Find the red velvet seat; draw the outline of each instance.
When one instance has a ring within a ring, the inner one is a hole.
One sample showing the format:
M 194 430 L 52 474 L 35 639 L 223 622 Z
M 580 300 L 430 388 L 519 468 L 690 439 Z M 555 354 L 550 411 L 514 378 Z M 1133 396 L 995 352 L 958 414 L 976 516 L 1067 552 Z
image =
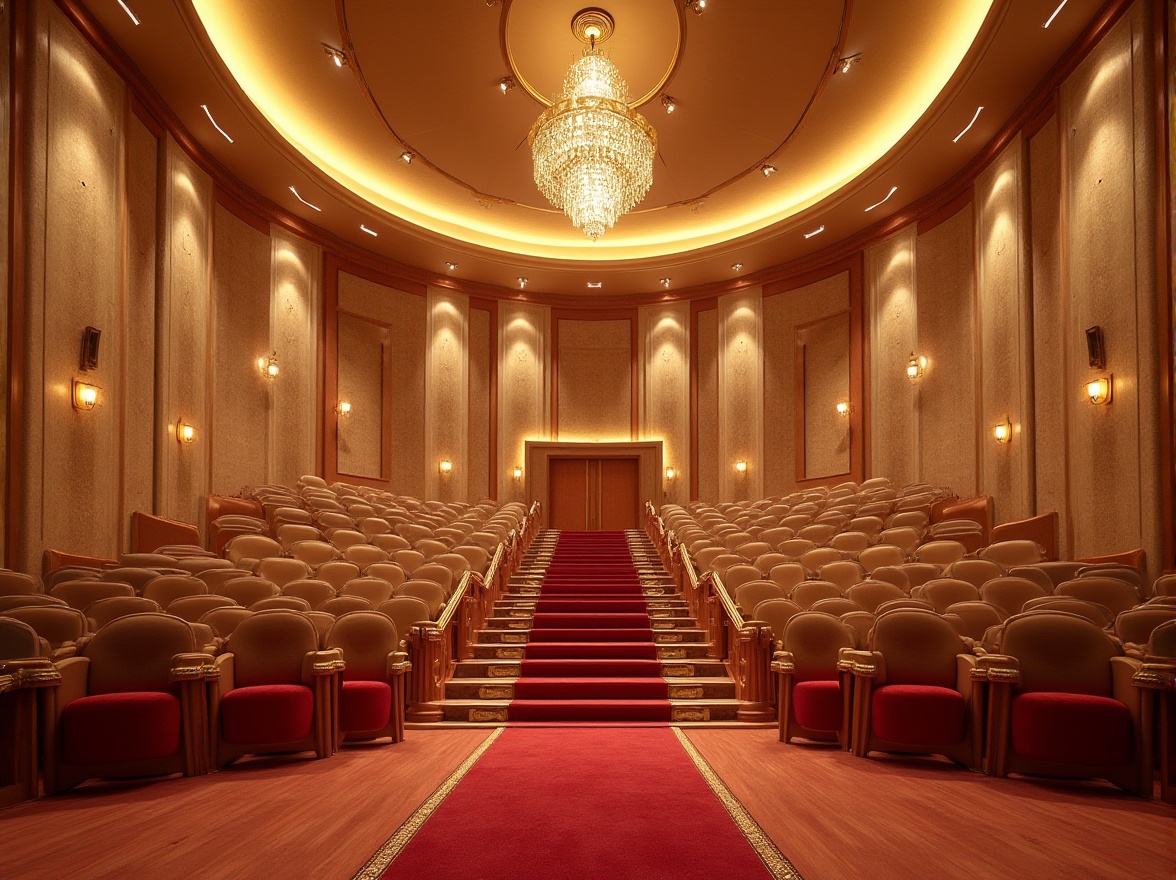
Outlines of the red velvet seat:
M 341 651 L 346 666 L 337 696 L 336 745 L 347 739 L 369 740 L 387 736 L 395 743 L 401 741 L 404 735 L 404 676 L 409 667 L 396 626 L 388 616 L 377 611 L 353 611 L 339 617 L 325 636 L 324 646 Z
M 849 680 L 838 664 L 840 651 L 858 647 L 858 638 L 855 630 L 829 614 L 810 611 L 793 614 L 785 624 L 781 640 L 782 649 L 776 653 L 773 666 L 779 677 L 779 733 L 781 742 L 789 742 L 795 737 L 839 741 L 844 749 L 849 745 Z
M 74 656 L 58 663 L 62 681 L 56 692 L 55 708 L 46 720 L 45 787 L 47 793 L 61 792 L 88 778 L 156 775 L 180 772 L 195 776 L 206 768 L 205 679 L 213 658 L 198 651 L 194 629 L 185 621 L 163 613 L 147 612 L 118 618 L 103 626 Z

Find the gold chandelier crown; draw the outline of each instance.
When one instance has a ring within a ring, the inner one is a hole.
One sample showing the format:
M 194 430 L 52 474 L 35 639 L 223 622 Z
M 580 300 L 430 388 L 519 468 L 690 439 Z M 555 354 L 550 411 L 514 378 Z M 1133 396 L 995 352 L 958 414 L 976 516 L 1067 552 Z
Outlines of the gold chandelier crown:
M 613 63 L 596 50 L 594 42 L 566 73 L 560 99 L 541 114 L 529 131 L 528 140 L 532 150 L 535 182 L 544 196 L 595 241 L 622 216 L 638 204 L 651 187 L 653 162 L 657 147 L 657 133 L 647 121 L 627 105 L 628 86 Z

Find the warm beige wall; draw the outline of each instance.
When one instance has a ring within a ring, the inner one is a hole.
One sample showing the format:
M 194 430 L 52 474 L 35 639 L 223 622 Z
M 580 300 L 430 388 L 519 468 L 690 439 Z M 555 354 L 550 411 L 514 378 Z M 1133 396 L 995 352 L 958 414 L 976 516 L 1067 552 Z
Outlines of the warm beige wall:
M 489 310 L 470 307 L 468 335 L 469 343 L 467 363 L 468 372 L 467 393 L 468 406 L 467 423 L 467 460 L 469 475 L 467 485 L 468 499 L 473 502 L 490 497 L 495 493 L 491 481 L 491 447 L 490 440 L 492 427 L 491 370 L 494 345 L 492 316 Z M 521 501 L 521 485 L 518 490 Z
M 543 307 L 502 302 L 499 309 L 499 442 L 499 497 L 505 499 L 517 498 L 519 493 L 511 474 L 514 465 L 525 466 L 525 440 L 550 439 L 550 385 L 549 356 L 550 310 Z M 530 477 L 524 472 L 524 486 Z
M 850 401 L 850 319 L 847 311 L 805 326 L 796 343 L 802 345 L 803 371 L 803 408 L 804 478 L 811 479 L 839 476 L 848 478 L 851 464 L 850 447 L 850 425 L 848 415 L 839 413 L 837 406 Z
M 763 496 L 763 414 L 762 295 L 759 287 L 719 298 L 718 431 L 717 464 L 720 500 L 753 500 Z M 733 464 L 742 459 L 749 465 L 745 474 L 737 474 Z
M 387 479 L 383 469 L 384 445 L 392 441 L 386 434 L 384 403 L 386 390 L 389 386 L 388 359 L 388 328 L 379 323 L 347 313 L 340 313 L 337 320 L 338 348 L 337 379 L 339 399 L 351 403 L 350 414 L 339 420 L 336 437 L 337 471 L 343 478 L 356 477 L 378 481 Z
M 467 449 L 468 427 L 468 356 L 469 312 L 468 298 L 430 287 L 427 298 L 428 324 L 425 382 L 426 389 L 424 414 L 426 447 L 425 453 L 426 497 L 444 501 L 468 500 L 469 471 Z M 453 469 L 446 476 L 440 473 L 439 464 L 442 459 L 450 461 Z
M 720 389 L 719 380 L 719 313 L 717 309 L 707 309 L 696 313 L 697 345 L 697 498 L 712 502 L 720 501 L 719 448 L 720 419 L 719 412 Z
M 682 504 L 689 501 L 690 471 L 690 399 L 689 304 L 681 303 L 644 307 L 639 310 L 639 320 L 641 347 L 639 362 L 639 396 L 640 440 L 663 440 L 663 466 L 675 468 L 675 479 L 663 482 L 664 501 Z
M 557 366 L 557 436 L 560 441 L 616 441 L 632 439 L 633 328 L 630 320 L 584 320 L 559 318 L 556 330 L 558 350 L 555 354 Z

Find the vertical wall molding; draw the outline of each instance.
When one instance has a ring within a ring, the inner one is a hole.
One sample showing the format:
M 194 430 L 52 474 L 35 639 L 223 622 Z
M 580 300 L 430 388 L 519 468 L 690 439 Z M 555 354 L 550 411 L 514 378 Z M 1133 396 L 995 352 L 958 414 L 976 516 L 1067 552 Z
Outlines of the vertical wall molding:
M 664 501 L 681 504 L 687 503 L 692 478 L 690 428 L 690 372 L 691 356 L 689 343 L 690 307 L 688 303 L 645 306 L 639 310 L 640 338 L 640 355 L 638 360 L 640 440 L 661 440 L 663 444 L 663 467 L 675 468 L 675 479 L 667 481 L 663 472 L 659 477 Z
M 426 392 L 424 417 L 425 423 L 427 489 L 428 497 L 443 501 L 467 500 L 469 495 L 468 406 L 469 299 L 430 286 L 427 295 L 428 322 L 425 373 Z M 440 475 L 438 464 L 443 457 L 451 462 L 454 469 L 447 475 Z
M 764 467 L 763 450 L 763 313 L 762 291 L 757 288 L 719 298 L 718 394 L 718 448 L 719 500 L 728 501 L 754 500 L 763 496 Z M 748 468 L 745 474 L 737 474 L 734 465 L 737 460 L 747 460 Z

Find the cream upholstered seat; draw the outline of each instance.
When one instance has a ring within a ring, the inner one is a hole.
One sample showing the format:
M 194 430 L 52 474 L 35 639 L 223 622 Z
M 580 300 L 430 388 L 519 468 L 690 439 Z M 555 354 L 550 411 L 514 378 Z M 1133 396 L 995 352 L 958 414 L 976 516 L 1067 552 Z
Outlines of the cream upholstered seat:
M 320 579 L 306 578 L 289 582 L 282 587 L 282 594 L 299 598 L 306 600 L 312 609 L 317 609 L 319 605 L 336 595 L 336 589 L 329 583 Z
M 875 545 L 891 545 L 896 546 L 908 557 L 912 554 L 921 541 L 923 536 L 922 530 L 908 526 L 898 526 L 891 528 L 885 528 L 877 535 L 875 541 Z
M 864 580 L 867 576 L 864 570 L 857 562 L 847 559 L 842 559 L 824 564 L 817 571 L 817 579 L 834 583 L 844 590 Z
M 843 531 L 831 537 L 827 545 L 841 552 L 856 555 L 870 546 L 872 542 L 872 536 L 862 531 Z
M 321 603 L 317 610 L 338 617 L 347 612 L 361 610 L 369 610 L 373 607 L 370 601 L 364 597 L 355 595 L 349 596 L 338 595 Z
M 1119 613 L 1113 622 L 1112 633 L 1121 646 L 1124 652 L 1132 656 L 1143 657 L 1153 631 L 1161 625 L 1176 619 L 1176 607 L 1162 605 L 1142 605 Z
M 334 678 L 342 669 L 340 651 L 320 651 L 318 630 L 304 614 L 287 610 L 268 610 L 255 613 L 239 623 L 215 661 L 220 677 L 212 691 L 213 764 L 220 767 L 243 755 L 313 750 L 319 759 L 330 756 L 332 748 L 331 698 Z
M 357 611 L 345 614 L 338 618 L 324 636 L 324 648 L 341 650 L 346 665 L 337 695 L 335 739 L 338 744 L 348 739 L 368 741 L 387 736 L 394 744 L 404 739 L 404 677 L 409 665 L 395 624 L 388 616 L 377 611 Z
M 911 597 L 926 600 L 938 613 L 944 613 L 947 607 L 958 602 L 980 601 L 980 593 L 974 585 L 967 581 L 948 577 L 931 580 L 911 591 Z
M 345 583 L 339 590 L 339 596 L 359 596 L 368 600 L 373 608 L 377 607 L 392 596 L 394 587 L 391 583 L 381 578 L 365 576 L 353 579 Z
M 405 582 L 396 588 L 395 596 L 411 596 L 422 600 L 429 608 L 429 620 L 436 620 L 446 598 L 444 589 L 433 581 L 412 579 Z
M 991 627 L 999 626 L 1006 619 L 1006 615 L 1001 607 L 982 601 L 963 601 L 948 606 L 943 613 L 955 626 L 960 635 L 979 643 Z
M 257 612 L 269 609 L 284 609 L 305 612 L 312 610 L 310 604 L 307 600 L 298 597 L 286 595 L 277 595 L 263 598 L 252 603 L 249 607 L 250 611 Z
M 348 581 L 360 576 L 359 566 L 354 563 L 342 559 L 338 559 L 322 563 L 315 571 L 315 578 L 328 582 L 338 590 Z
M 813 603 L 809 610 L 818 611 L 840 617 L 850 612 L 865 611 L 858 603 L 851 599 L 842 596 L 819 599 Z M 870 615 L 874 617 L 871 610 Z
M 431 581 L 441 586 L 447 598 L 453 591 L 457 582 L 451 569 L 443 564 L 432 562 L 427 562 L 412 571 L 410 576 L 411 580 L 420 580 Z
M 92 579 L 72 580 L 59 583 L 51 589 L 50 595 L 63 601 L 71 607 L 82 610 L 99 599 L 117 596 L 135 596 L 135 590 L 130 584 Z
M 974 704 L 971 672 L 976 662 L 951 623 L 936 612 L 914 608 L 904 608 L 879 615 L 870 634 L 867 650 L 850 652 L 854 679 L 853 753 L 863 758 L 873 750 L 939 754 L 978 770 L 981 761 L 982 719 Z
M 943 572 L 943 576 L 964 580 L 971 583 L 978 589 L 988 580 L 1005 575 L 1005 570 L 1000 564 L 992 560 L 976 558 L 966 558 L 957 561 L 946 567 Z
M 161 612 L 161 606 L 154 600 L 140 596 L 116 596 L 97 600 L 89 605 L 84 611 L 92 630 L 96 631 L 113 620 L 136 613 L 155 612 Z
M 942 566 L 947 566 L 966 556 L 967 550 L 964 545 L 957 541 L 946 539 L 941 539 L 926 542 L 917 547 L 914 554 L 915 561 L 932 563 Z
M 1073 597 L 1059 596 L 1047 596 L 1029 600 L 1023 606 L 1022 613 L 1046 611 L 1063 611 L 1073 615 L 1083 617 L 1101 628 L 1109 627 L 1113 620 L 1115 615 L 1108 607 L 1097 602 Z
M 998 607 L 1008 616 L 1020 613 L 1028 601 L 1048 596 L 1053 591 L 1047 592 L 1038 584 L 1026 578 L 1010 575 L 988 579 L 980 588 L 980 599 Z
M 809 572 L 804 566 L 796 562 L 788 562 L 773 566 L 768 574 L 768 578 L 785 589 L 789 590 L 808 578 Z
M 907 552 L 895 544 L 883 543 L 877 543 L 859 552 L 856 560 L 868 574 L 880 566 L 899 566 L 907 562 Z
M 816 547 L 800 555 L 798 561 L 810 571 L 818 571 L 822 566 L 831 562 L 840 561 L 845 558 L 840 551 L 830 547 Z
M 159 576 L 166 569 L 158 569 L 138 567 L 118 567 L 103 571 L 99 577 L 100 581 L 125 583 L 130 584 L 134 590 L 136 595 L 140 595 L 146 583 Z
M 762 579 L 762 575 L 757 567 L 749 563 L 738 563 L 729 566 L 721 576 L 724 584 L 730 593 L 734 593 L 738 588 L 744 584 Z
M 861 582 L 852 586 L 844 591 L 845 598 L 851 600 L 864 610 L 874 612 L 876 608 L 884 602 L 896 599 L 908 598 L 908 594 L 896 585 L 880 581 L 870 581 Z
M 1039 611 L 1012 616 L 1002 626 L 996 653 L 981 658 L 981 669 L 988 675 L 989 707 L 986 770 L 999 778 L 1013 772 L 1052 776 L 1105 778 L 1122 788 L 1150 797 L 1152 781 L 1150 726 L 1143 724 L 1140 691 L 1132 685 L 1132 677 L 1142 669 L 1139 660 L 1122 656 L 1111 637 L 1091 621 L 1065 612 Z
M 44 786 L 49 795 L 63 791 L 88 778 L 159 775 L 182 772 L 186 775 L 200 774 L 206 767 L 205 672 L 213 657 L 198 651 L 192 626 L 176 617 L 159 613 L 143 613 L 120 618 L 103 627 L 73 656 L 56 664 L 62 678 L 52 710 L 47 718 Z
M 167 613 L 173 615 L 190 622 L 198 622 L 208 612 L 216 608 L 227 607 L 241 607 L 236 601 L 231 598 L 217 594 L 210 594 L 182 597 L 178 598 L 169 603 Z
M 262 577 L 248 576 L 227 581 L 218 587 L 217 593 L 232 599 L 244 607 L 250 607 L 253 603 L 262 599 L 280 595 L 280 589 L 275 583 Z
M 245 534 L 234 537 L 225 547 L 225 557 L 237 567 L 254 569 L 260 560 L 269 557 L 280 557 L 283 553 L 283 549 L 280 543 L 264 534 Z
M 901 598 L 891 599 L 883 602 L 874 609 L 875 616 L 879 617 L 888 612 L 893 610 L 907 608 L 914 608 L 935 611 L 937 610 L 926 600 L 907 597 Z
M 801 581 L 795 585 L 788 594 L 789 598 L 804 610 L 808 610 L 818 601 L 823 599 L 838 598 L 843 597 L 843 589 L 837 584 L 822 580 Z
M 402 642 L 406 643 L 406 647 L 411 647 L 411 634 L 416 624 L 431 621 L 432 619 L 428 603 L 414 596 L 395 596 L 379 606 L 378 611 L 390 617 L 395 624 Z
M 1100 604 L 1108 608 L 1114 614 L 1130 609 L 1143 601 L 1135 586 L 1126 581 L 1112 577 L 1089 576 L 1076 578 L 1059 584 L 1055 590 L 1055 595 L 1082 599 Z
M 296 541 L 290 545 L 289 552 L 292 557 L 303 562 L 316 569 L 331 561 L 342 558 L 342 552 L 329 542 L 322 540 L 307 540 Z
M 903 567 L 899 566 L 879 566 L 869 573 L 869 579 L 890 583 L 909 593 L 911 587 L 909 578 Z
M 7 596 L 41 594 L 42 590 L 40 581 L 34 576 L 21 572 L 5 569 L 0 571 L 0 596 Z
M 850 702 L 851 692 L 847 675 L 837 665 L 841 650 L 859 647 L 858 630 L 836 618 L 822 612 L 795 613 L 785 624 L 780 642 L 782 648 L 774 656 L 773 669 L 778 673 L 778 725 L 780 742 L 790 743 L 794 737 L 827 741 L 836 739 L 844 749 L 849 747 Z
M 769 597 L 757 602 L 749 614 L 744 616 L 749 620 L 753 619 L 762 622 L 770 628 L 774 640 L 778 643 L 782 635 L 787 621 L 794 615 L 800 613 L 802 609 L 789 599 L 777 597 Z
M 51 650 L 47 641 L 39 636 L 35 629 L 27 623 L 11 617 L 0 615 L 0 661 L 40 658 L 48 658 Z
M 209 593 L 208 585 L 202 580 L 191 575 L 168 574 L 155 577 L 144 585 L 142 593 L 143 597 L 156 601 L 165 612 L 170 602 L 183 596 L 204 595 Z
M 311 567 L 304 561 L 292 558 L 282 558 L 272 557 L 260 560 L 256 568 L 257 576 L 272 582 L 280 588 L 291 581 L 308 578 L 312 572 Z
M 229 637 L 241 621 L 255 613 L 251 610 L 234 605 L 220 607 L 209 610 L 201 616 L 198 622 L 210 627 L 216 636 L 223 641 Z
M 982 549 L 978 555 L 982 558 L 992 560 L 1006 569 L 1018 565 L 1031 565 L 1047 560 L 1047 555 L 1045 549 L 1033 540 L 1006 540 L 993 543 Z
M 490 554 L 483 548 L 469 544 L 460 544 L 454 548 L 453 552 L 465 558 L 469 564 L 471 570 L 480 575 L 485 573 L 489 565 L 490 559 Z
M 733 590 L 728 586 L 729 592 L 745 619 L 752 619 L 752 612 L 760 602 L 770 599 L 783 599 L 787 598 L 785 591 L 781 587 L 770 581 L 757 579 L 742 584 Z
M 389 553 L 374 545 L 366 543 L 354 543 L 343 550 L 343 558 L 357 565 L 363 571 L 372 564 L 387 561 L 392 557 Z

